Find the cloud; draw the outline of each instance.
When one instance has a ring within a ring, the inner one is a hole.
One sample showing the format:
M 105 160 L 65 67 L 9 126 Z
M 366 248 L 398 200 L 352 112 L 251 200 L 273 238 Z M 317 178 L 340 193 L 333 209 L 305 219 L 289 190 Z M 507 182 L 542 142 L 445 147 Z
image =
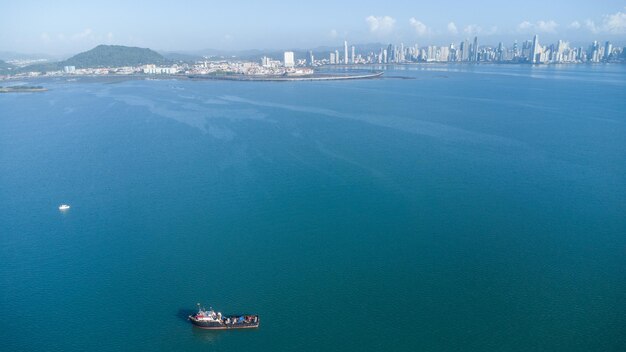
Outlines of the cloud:
M 456 35 L 458 32 L 457 26 L 456 26 L 454 22 L 449 22 L 447 26 L 447 29 L 450 34 Z
M 88 28 L 86 28 L 86 29 L 79 33 L 72 35 L 72 40 L 81 40 L 83 39 L 92 37 L 92 29 Z
M 336 29 L 332 29 L 329 34 L 331 38 L 337 38 L 338 34 L 337 30 Z
M 587 19 L 584 21 L 584 25 L 578 21 L 573 21 L 567 28 L 574 29 L 580 29 L 584 27 L 589 31 L 594 34 L 602 33 L 615 34 L 626 34 L 626 12 L 619 11 L 613 14 L 604 15 L 600 24 L 596 24 L 595 20 Z M 626 11 L 626 6 L 623 10 Z
M 576 20 L 570 23 L 566 28 L 576 30 L 584 28 L 594 34 L 604 33 L 613 34 L 626 34 L 626 7 L 624 12 L 620 11 L 612 14 L 604 15 L 600 23 L 590 19 L 585 20 L 583 24 Z M 537 21 L 535 24 L 528 21 L 521 22 L 518 26 L 518 32 L 534 32 L 555 33 L 558 26 L 556 22 L 552 20 L 546 21 Z
M 576 21 L 574 21 L 568 25 L 568 28 L 573 29 L 580 29 L 581 27 L 581 26 L 580 22 Z
M 532 28 L 533 26 L 533 24 L 531 22 L 527 21 L 522 21 L 518 26 L 518 31 L 526 31 Z
M 485 29 L 480 26 L 473 24 L 469 24 L 471 25 L 466 26 L 463 30 L 464 33 L 469 36 L 484 35 L 493 35 L 497 33 L 498 32 L 498 28 L 497 26 L 493 26 L 488 29 Z
M 521 22 L 518 26 L 518 32 L 535 32 L 552 33 L 556 33 L 556 29 L 558 25 L 555 21 L 551 20 L 546 21 L 542 20 L 533 23 L 529 21 L 525 21 Z
M 597 33 L 601 30 L 595 25 L 595 22 L 591 20 L 587 19 L 585 22 L 585 26 L 587 29 L 593 33 Z
M 377 33 L 384 34 L 389 33 L 393 30 L 395 23 L 395 19 L 389 16 L 368 16 L 365 20 L 369 27 L 370 33 Z
M 550 33 L 555 33 L 556 31 L 556 27 L 558 27 L 558 25 L 555 21 L 551 20 L 547 21 L 538 21 L 536 25 L 536 29 L 541 32 Z
M 425 24 L 418 20 L 414 18 L 410 18 L 409 21 L 410 26 L 414 29 L 418 36 L 424 36 L 430 33 L 430 30 Z
M 482 28 L 479 26 L 472 24 L 470 24 L 463 29 L 464 33 L 468 35 L 477 35 L 481 33 L 482 33 Z
M 603 25 L 603 30 L 609 33 L 614 34 L 622 34 L 626 33 L 626 13 L 619 11 L 617 13 L 604 16 Z

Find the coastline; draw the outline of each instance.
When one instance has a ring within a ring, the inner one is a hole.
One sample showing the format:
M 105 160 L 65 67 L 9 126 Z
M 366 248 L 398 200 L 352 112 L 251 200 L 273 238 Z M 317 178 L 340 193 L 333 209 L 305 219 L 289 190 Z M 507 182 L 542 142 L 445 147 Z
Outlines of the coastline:
M 243 81 L 247 82 L 254 81 L 264 82 L 273 81 L 328 81 L 343 80 L 374 79 L 379 78 L 384 75 L 384 71 L 377 71 L 372 73 L 362 74 L 317 74 L 302 76 L 263 76 L 241 75 L 205 75 L 171 74 L 150 75 L 142 74 L 116 75 L 68 75 L 46 76 L 12 77 L 0 79 L 0 82 L 12 82 L 21 81 L 25 82 L 54 81 L 61 81 L 69 83 L 78 82 L 83 82 L 91 80 L 104 81 L 111 84 L 118 82 L 132 80 L 190 80 L 195 81 L 210 80 L 233 81 Z M 20 89 L 18 87 L 6 87 L 0 88 L 0 94 L 2 89 L 13 89 L 11 92 L 18 90 L 24 92 L 26 89 Z M 38 90 L 32 90 L 37 92 L 48 90 L 42 87 Z
M 16 86 L 12 87 L 0 87 L 0 93 L 20 93 L 39 92 L 43 92 L 48 91 L 48 89 L 43 87 L 25 87 Z
M 385 73 L 382 71 L 371 73 L 371 74 L 349 75 L 324 75 L 318 74 L 303 76 L 264 76 L 242 75 L 188 75 L 187 78 L 194 80 L 220 80 L 243 81 L 320 81 L 343 80 L 368 79 L 380 78 Z

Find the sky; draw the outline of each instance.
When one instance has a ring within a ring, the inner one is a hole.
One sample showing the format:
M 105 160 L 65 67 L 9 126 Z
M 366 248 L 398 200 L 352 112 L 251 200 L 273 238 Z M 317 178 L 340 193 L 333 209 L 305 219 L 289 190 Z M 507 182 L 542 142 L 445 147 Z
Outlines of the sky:
M 0 0 L 0 51 L 68 55 L 87 50 L 99 44 L 114 44 L 147 47 L 162 51 L 196 51 L 210 48 L 226 50 L 261 49 L 273 50 L 314 48 L 320 46 L 340 46 L 345 39 L 350 43 L 403 43 L 407 45 L 443 45 L 478 36 L 481 44 L 495 45 L 501 40 L 504 44 L 531 39 L 535 33 L 544 43 L 561 39 L 581 44 L 596 40 L 626 44 L 626 0 L 581 0 L 559 1 L 537 0 L 509 1 L 505 0 L 439 1 L 402 0 L 390 1 L 349 0 L 281 1 L 277 0 L 247 1 L 228 0 L 182 1 L 178 2 L 158 0 L 146 1 L 66 1 Z

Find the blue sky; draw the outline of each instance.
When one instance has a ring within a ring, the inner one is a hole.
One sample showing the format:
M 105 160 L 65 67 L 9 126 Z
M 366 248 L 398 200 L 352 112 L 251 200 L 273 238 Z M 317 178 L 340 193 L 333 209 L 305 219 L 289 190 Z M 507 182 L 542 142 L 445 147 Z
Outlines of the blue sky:
M 387 42 L 424 45 L 433 44 L 442 45 L 478 35 L 482 44 L 496 44 L 500 41 L 526 40 L 536 33 L 545 41 L 564 39 L 574 42 L 608 39 L 622 43 L 626 41 L 626 1 L 605 0 L 599 1 L 562 1 L 528 0 L 515 2 L 486 0 L 462 1 L 352 1 L 348 0 L 326 1 L 196 1 L 178 2 L 155 0 L 147 2 L 131 1 L 55 1 L 0 1 L 0 51 L 37 52 L 61 55 L 86 50 L 100 43 L 130 45 L 175 51 L 195 50 L 207 48 L 228 49 L 265 49 L 310 48 L 322 45 L 341 45 L 344 39 L 352 43 Z

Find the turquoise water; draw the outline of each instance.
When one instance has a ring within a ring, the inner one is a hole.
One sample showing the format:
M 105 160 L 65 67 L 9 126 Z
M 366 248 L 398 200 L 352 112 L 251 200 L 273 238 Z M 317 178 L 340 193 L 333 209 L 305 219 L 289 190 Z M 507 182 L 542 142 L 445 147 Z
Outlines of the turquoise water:
M 412 78 L 336 82 L 108 81 L 42 81 L 51 90 L 40 94 L 0 94 L 0 340 L 1 350 L 94 351 L 126 350 L 309 351 L 332 350 L 377 351 L 624 351 L 626 341 L 626 66 L 445 66 L 429 65 L 391 69 L 385 74 Z M 211 332 L 194 329 L 185 319 L 199 301 L 226 313 L 260 313 L 262 326 L 256 331 Z M 67 213 L 57 211 L 60 203 L 72 204 Z

